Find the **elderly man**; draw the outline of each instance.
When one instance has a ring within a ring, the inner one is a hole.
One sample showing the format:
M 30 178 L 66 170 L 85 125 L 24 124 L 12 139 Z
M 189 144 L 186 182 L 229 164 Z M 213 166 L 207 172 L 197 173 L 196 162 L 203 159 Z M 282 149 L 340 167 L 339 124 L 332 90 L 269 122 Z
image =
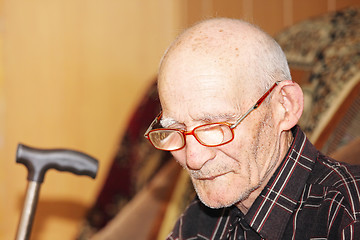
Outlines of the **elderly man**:
M 198 196 L 179 219 L 168 238 L 173 239 L 360 239 L 360 201 L 359 188 L 360 168 L 339 163 L 321 154 L 308 140 L 297 124 L 303 109 L 303 94 L 298 84 L 292 81 L 285 56 L 278 44 L 269 36 L 258 28 L 244 21 L 229 19 L 210 19 L 188 29 L 175 40 L 163 57 L 158 75 L 158 86 L 162 109 L 145 134 L 152 144 L 158 149 L 170 151 L 180 165 L 188 171 Z

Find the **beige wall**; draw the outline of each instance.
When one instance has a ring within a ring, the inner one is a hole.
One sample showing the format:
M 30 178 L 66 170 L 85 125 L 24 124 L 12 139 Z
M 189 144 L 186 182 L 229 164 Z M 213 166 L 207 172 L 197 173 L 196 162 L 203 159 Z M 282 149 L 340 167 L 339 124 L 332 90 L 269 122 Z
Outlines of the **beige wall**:
M 272 34 L 300 20 L 360 2 L 357 0 L 275 0 L 269 1 L 257 0 L 106 0 L 101 1 L 91 0 L 2 0 L 0 8 L 0 170 L 0 239 L 13 239 L 15 234 L 26 186 L 26 172 L 25 167 L 15 164 L 16 145 L 20 142 L 38 147 L 63 147 L 81 150 L 101 160 L 98 178 L 94 181 L 89 178 L 49 170 L 42 188 L 33 233 L 33 239 L 73 239 L 76 233 L 86 209 L 92 204 L 105 177 L 110 163 L 129 116 L 140 97 L 156 74 L 157 66 L 162 53 L 170 42 L 184 27 L 202 19 L 213 16 L 226 16 L 246 19 L 259 25 Z
M 0 239 L 13 239 L 15 234 L 26 186 L 26 171 L 24 166 L 15 164 L 15 151 L 19 142 L 38 147 L 52 148 L 56 147 L 77 149 L 92 155 L 100 160 L 100 173 L 95 181 L 87 177 L 80 177 L 67 173 L 62 173 L 52 170 L 48 171 L 41 192 L 33 230 L 33 239 L 72 239 L 87 208 L 92 204 L 108 170 L 109 165 L 129 115 L 150 82 L 155 76 L 158 63 L 163 51 L 178 32 L 181 22 L 179 1 L 158 0 L 154 1 L 132 0 L 36 0 L 32 1 L 20 0 L 9 0 L 2 3 L 0 28 L 1 58 L 1 94 L 0 112 L 1 116 L 0 151 Z
M 304 19 L 322 14 L 331 11 L 349 6 L 360 6 L 360 0 L 287 0 L 213 0 L 186 0 L 187 7 L 187 11 L 184 13 L 189 24 L 214 16 L 221 17 L 241 18 L 260 26 L 262 28 L 269 33 L 273 35 L 275 34 L 284 28 Z

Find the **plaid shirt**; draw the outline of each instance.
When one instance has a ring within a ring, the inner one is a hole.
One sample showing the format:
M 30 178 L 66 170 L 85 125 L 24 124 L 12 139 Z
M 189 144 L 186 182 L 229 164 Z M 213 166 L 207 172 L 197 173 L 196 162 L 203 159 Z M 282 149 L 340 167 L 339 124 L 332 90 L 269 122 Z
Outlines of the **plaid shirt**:
M 285 158 L 266 186 L 245 215 L 235 206 L 219 209 L 211 209 L 206 207 L 197 198 L 192 202 L 185 212 L 178 220 L 168 239 L 268 239 L 272 240 L 283 239 L 337 239 L 347 239 L 360 240 L 360 166 L 352 166 L 337 162 L 321 154 L 307 139 L 298 126 L 293 129 L 294 140 Z

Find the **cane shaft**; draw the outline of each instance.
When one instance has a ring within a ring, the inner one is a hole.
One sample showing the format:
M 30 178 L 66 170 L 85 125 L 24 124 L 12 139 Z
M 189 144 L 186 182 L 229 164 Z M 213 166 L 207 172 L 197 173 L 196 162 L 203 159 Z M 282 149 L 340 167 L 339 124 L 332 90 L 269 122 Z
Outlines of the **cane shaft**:
M 28 240 L 30 237 L 32 225 L 38 200 L 39 192 L 41 183 L 39 183 L 35 181 L 29 181 L 25 200 L 23 210 L 19 224 L 17 233 L 16 240 Z

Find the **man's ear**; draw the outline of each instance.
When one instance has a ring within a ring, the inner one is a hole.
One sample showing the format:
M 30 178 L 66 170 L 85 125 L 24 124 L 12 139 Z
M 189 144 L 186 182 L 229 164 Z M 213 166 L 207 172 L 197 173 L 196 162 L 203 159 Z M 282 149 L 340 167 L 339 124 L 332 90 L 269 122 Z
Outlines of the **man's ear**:
M 279 83 L 275 91 L 276 100 L 275 104 L 277 120 L 279 125 L 280 129 L 284 131 L 289 130 L 297 124 L 299 119 L 301 116 L 303 111 L 304 103 L 303 93 L 301 87 L 295 82 L 288 80 Z

